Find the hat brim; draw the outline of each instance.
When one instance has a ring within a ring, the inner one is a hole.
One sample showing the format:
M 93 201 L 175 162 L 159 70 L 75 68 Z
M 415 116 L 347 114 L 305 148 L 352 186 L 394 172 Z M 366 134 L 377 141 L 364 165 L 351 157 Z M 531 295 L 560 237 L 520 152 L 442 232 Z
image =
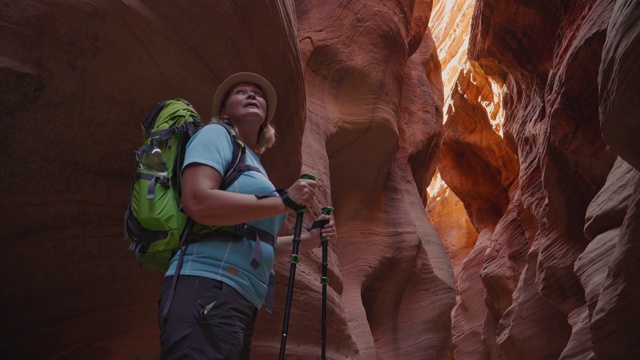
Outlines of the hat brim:
M 230 89 L 238 83 L 250 83 L 259 86 L 262 91 L 267 104 L 267 111 L 266 122 L 269 123 L 272 119 L 275 112 L 277 102 L 277 98 L 275 90 L 271 84 L 263 77 L 254 73 L 248 72 L 241 72 L 230 76 L 219 85 L 214 95 L 212 103 L 212 113 L 214 117 L 220 115 L 223 100 Z

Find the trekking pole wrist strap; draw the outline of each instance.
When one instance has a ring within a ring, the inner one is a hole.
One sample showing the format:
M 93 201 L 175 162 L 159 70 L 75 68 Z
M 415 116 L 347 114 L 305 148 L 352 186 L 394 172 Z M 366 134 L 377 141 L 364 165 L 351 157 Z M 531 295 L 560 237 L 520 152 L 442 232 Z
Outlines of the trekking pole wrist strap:
M 311 231 L 317 228 L 322 228 L 327 224 L 329 223 L 329 220 L 315 220 L 310 227 L 304 226 L 305 229 L 310 232 Z
M 305 209 L 305 206 L 303 206 L 298 204 L 290 198 L 288 193 L 287 190 L 281 189 L 277 189 L 276 192 L 278 193 L 282 200 L 285 205 L 296 212 L 299 212 Z
M 274 191 L 269 192 L 264 194 L 255 194 L 255 197 L 260 200 L 266 198 L 272 197 L 276 197 L 280 195 L 278 194 L 274 194 L 273 195 Z

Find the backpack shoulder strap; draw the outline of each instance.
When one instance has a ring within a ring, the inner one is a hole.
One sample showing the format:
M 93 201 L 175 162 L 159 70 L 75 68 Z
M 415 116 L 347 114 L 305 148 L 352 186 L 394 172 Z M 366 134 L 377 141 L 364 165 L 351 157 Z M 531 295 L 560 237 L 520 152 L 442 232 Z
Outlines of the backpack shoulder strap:
M 242 175 L 245 171 L 251 171 L 264 172 L 259 168 L 246 163 L 246 146 L 239 138 L 235 130 L 231 125 L 224 123 L 219 124 L 224 127 L 229 135 L 233 146 L 232 160 L 229 166 L 225 171 L 220 185 L 220 189 L 225 190 Z

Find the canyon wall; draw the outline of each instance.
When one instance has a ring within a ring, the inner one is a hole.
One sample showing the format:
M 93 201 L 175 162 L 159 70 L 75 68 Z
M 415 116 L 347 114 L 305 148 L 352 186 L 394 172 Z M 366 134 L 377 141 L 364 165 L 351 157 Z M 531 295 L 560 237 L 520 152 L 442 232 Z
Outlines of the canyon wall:
M 452 315 L 453 356 L 458 359 L 634 359 L 640 357 L 639 312 L 635 304 L 640 293 L 636 278 L 639 249 L 638 182 L 638 105 L 632 100 L 638 87 L 638 22 L 640 3 L 632 1 L 570 1 L 559 3 L 516 1 L 475 1 L 467 44 L 453 46 L 455 39 L 465 38 L 467 30 L 455 27 L 468 21 L 464 11 L 455 17 L 443 12 L 431 20 L 434 27 L 444 28 L 442 18 L 452 31 L 435 37 L 441 59 L 451 58 L 457 66 L 449 63 L 451 84 L 445 84 L 445 125 L 438 170 L 447 187 L 463 205 L 475 232 L 454 233 L 452 242 L 443 237 L 452 260 L 464 257 L 464 261 L 453 262 L 458 296 Z M 443 215 L 435 211 L 444 200 L 433 196 L 426 208 L 431 218 L 441 219 Z M 450 234 L 450 224 L 434 222 L 439 233 Z M 434 9 L 444 8 L 445 2 L 435 2 Z M 468 46 L 466 58 L 456 55 Z M 459 206 L 448 215 L 460 216 Z M 475 244 L 474 248 L 454 246 L 458 244 Z M 458 8 L 468 7 L 456 2 Z

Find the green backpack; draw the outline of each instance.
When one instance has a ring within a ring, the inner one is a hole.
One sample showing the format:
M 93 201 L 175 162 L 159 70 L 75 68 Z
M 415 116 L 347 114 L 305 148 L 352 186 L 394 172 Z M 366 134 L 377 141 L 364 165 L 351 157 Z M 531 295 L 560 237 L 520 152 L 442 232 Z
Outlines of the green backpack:
M 182 99 L 161 101 L 145 118 L 142 125 L 145 140 L 143 144 L 136 152 L 137 166 L 131 192 L 129 207 L 125 215 L 125 238 L 129 243 L 129 250 L 133 252 L 137 261 L 142 267 L 164 272 L 168 269 L 169 262 L 184 241 L 193 223 L 182 210 L 180 179 L 186 145 L 190 138 L 204 126 L 201 118 L 190 103 Z M 223 176 L 221 189 L 226 189 L 243 173 L 233 169 L 242 169 L 246 161 L 246 152 L 243 144 L 237 136 L 234 130 L 227 125 L 223 125 L 230 135 L 233 146 L 233 160 Z

